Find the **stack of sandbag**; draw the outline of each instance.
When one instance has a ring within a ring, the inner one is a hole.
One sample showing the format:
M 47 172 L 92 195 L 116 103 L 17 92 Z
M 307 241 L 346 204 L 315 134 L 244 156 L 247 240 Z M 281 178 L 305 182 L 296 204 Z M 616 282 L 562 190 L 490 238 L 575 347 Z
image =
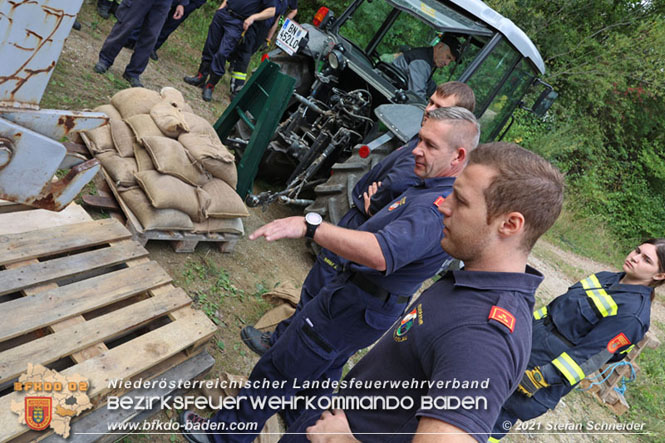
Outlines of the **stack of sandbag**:
M 220 141 L 214 129 L 205 119 L 194 114 L 180 92 L 174 88 L 166 87 L 160 93 L 144 88 L 131 88 L 120 91 L 113 96 L 110 103 L 98 107 L 93 110 L 109 115 L 109 124 L 93 130 L 80 132 L 83 141 L 100 162 L 110 177 L 124 202 L 137 217 L 145 230 L 179 230 L 199 233 L 230 232 L 242 234 L 242 225 L 237 218 L 249 216 L 241 197 L 235 192 L 237 173 L 233 155 Z
M 292 316 L 300 299 L 300 294 L 301 290 L 297 288 L 292 282 L 286 282 L 269 291 L 261 296 L 275 307 L 268 311 L 258 320 L 254 327 L 263 331 L 272 331 L 282 321 Z

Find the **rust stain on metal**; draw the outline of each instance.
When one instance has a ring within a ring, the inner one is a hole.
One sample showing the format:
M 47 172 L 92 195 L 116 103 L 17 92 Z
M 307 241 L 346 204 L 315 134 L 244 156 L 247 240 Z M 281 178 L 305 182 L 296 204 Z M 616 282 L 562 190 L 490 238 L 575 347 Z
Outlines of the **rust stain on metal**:
M 54 211 L 60 211 L 67 205 L 57 201 L 69 185 L 75 178 L 79 174 L 99 164 L 98 159 L 91 159 L 72 168 L 66 176 L 55 182 L 50 182 L 45 185 L 38 197 L 42 197 L 28 204 L 41 208 Z
M 34 47 L 32 48 L 23 47 L 16 43 L 13 43 L 13 46 L 19 49 L 29 51 L 34 51 L 35 49 Z
M 58 120 L 58 126 L 62 126 L 65 130 L 65 135 L 69 133 L 75 126 L 76 123 L 74 117 L 71 115 L 62 115 Z
M 37 4 L 37 2 L 33 0 L 24 0 L 20 2 L 12 1 L 11 0 L 7 3 L 10 3 L 12 6 L 12 10 L 18 8 L 16 7 L 22 6 L 26 4 Z
M 41 41 L 43 40 L 43 37 L 37 33 L 29 29 L 26 29 L 26 34 L 31 35 L 32 35 Z

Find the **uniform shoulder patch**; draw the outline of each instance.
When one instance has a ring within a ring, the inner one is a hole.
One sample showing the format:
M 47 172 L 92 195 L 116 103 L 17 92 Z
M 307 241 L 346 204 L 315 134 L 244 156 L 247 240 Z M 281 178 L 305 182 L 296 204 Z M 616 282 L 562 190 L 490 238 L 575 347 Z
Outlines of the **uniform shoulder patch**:
M 436 207 L 440 207 L 440 205 L 444 202 L 445 198 L 443 196 L 439 196 L 433 203 Z
M 514 316 L 508 311 L 498 306 L 494 305 L 491 309 L 489 314 L 488 319 L 495 321 L 505 326 L 509 329 L 511 333 L 514 331 L 516 320 Z
M 624 333 L 620 333 L 608 342 L 607 347 L 608 352 L 613 354 L 617 352 L 617 350 L 624 346 L 631 344 L 630 340 L 626 337 Z

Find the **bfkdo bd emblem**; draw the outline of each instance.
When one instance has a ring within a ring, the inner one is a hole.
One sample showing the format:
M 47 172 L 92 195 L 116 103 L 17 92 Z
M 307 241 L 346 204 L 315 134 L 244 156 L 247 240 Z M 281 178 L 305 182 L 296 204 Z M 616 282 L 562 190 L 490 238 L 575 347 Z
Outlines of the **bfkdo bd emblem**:
M 37 431 L 41 431 L 48 428 L 52 418 L 52 397 L 25 397 L 25 419 L 26 423 L 29 428 Z

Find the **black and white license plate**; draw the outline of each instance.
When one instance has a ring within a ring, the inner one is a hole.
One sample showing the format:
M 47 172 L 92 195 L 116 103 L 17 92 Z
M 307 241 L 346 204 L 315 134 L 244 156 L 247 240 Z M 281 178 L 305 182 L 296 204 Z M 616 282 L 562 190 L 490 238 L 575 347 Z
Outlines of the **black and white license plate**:
M 307 33 L 299 24 L 287 18 L 281 28 L 277 36 L 276 45 L 289 54 L 292 55 L 297 52 L 300 43 Z

